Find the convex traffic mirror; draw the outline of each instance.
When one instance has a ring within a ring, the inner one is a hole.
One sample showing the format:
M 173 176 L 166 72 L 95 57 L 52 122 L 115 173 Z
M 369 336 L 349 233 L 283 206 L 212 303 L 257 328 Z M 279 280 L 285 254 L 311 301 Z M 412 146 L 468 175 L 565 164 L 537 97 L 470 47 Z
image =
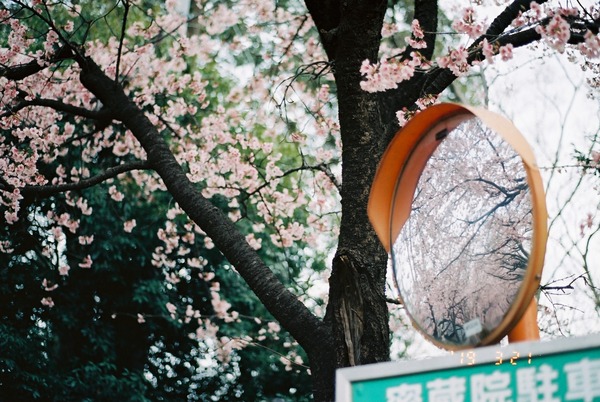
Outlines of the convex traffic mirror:
M 381 241 L 391 254 L 393 278 L 403 304 L 415 327 L 436 345 L 449 349 L 459 349 L 497 342 L 515 326 L 529 305 L 539 285 L 547 236 L 547 216 L 541 178 L 530 147 L 512 123 L 503 117 L 484 109 L 451 104 L 438 104 L 416 115 L 394 138 L 384 155 L 372 187 L 368 209 L 370 219 Z

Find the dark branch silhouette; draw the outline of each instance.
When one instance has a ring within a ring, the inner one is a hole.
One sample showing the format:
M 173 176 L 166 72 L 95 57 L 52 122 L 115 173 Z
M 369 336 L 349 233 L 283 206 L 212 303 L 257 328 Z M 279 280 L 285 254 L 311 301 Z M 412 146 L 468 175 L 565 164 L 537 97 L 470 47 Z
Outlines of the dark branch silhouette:
M 28 185 L 19 189 L 21 194 L 39 197 L 46 197 L 68 191 L 85 189 L 100 183 L 124 173 L 136 170 L 141 170 L 150 169 L 152 165 L 147 161 L 136 161 L 109 168 L 98 175 L 75 182 L 55 185 Z M 4 179 L 0 179 L 0 190 L 8 191 L 12 191 L 16 188 L 9 184 Z

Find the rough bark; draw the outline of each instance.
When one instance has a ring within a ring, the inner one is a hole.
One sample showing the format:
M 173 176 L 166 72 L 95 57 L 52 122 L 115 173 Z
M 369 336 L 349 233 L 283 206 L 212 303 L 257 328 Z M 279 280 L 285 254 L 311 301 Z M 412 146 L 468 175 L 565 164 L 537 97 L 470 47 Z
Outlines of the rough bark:
M 369 222 L 366 211 L 370 186 L 383 150 L 387 123 L 381 119 L 381 96 L 361 91 L 359 67 L 364 59 L 377 60 L 383 18 L 387 5 L 386 1 L 349 1 L 338 4 L 335 18 L 324 19 L 317 14 L 333 8 L 331 2 L 322 6 L 306 2 L 314 17 L 330 60 L 333 64 L 338 96 L 339 116 L 343 146 L 342 159 L 342 186 L 341 191 L 342 217 L 338 249 L 332 265 L 328 306 L 325 321 L 331 328 L 335 354 L 333 368 L 384 361 L 389 359 L 389 342 L 388 313 L 384 295 L 387 260 L 387 255 L 377 238 Z M 321 389 L 319 400 L 333 400 L 334 376 L 333 370 L 324 381 L 328 389 Z M 339 21 L 337 26 L 322 25 L 332 21 Z
M 330 302 L 327 319 L 331 321 L 337 354 L 335 364 L 339 367 L 389 360 L 389 336 L 387 307 L 384 296 L 387 256 L 372 229 L 366 211 L 370 186 L 384 148 L 383 142 L 385 123 L 381 118 L 380 96 L 365 92 L 360 87 L 360 65 L 364 59 L 376 60 L 381 38 L 380 33 L 387 2 L 363 2 L 363 4 L 351 4 L 344 11 L 337 33 L 337 46 L 335 50 L 335 76 L 338 94 L 339 116 L 343 148 L 342 159 L 342 187 L 341 192 L 342 214 L 338 251 L 334 260 L 330 282 Z

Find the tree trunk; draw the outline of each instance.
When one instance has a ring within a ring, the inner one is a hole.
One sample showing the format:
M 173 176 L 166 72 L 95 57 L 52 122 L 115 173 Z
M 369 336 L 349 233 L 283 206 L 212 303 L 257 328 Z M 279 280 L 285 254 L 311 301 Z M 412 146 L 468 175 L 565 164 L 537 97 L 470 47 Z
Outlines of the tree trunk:
M 336 368 L 379 362 L 390 360 L 388 313 L 385 297 L 387 254 L 373 231 L 367 215 L 367 204 L 372 181 L 385 146 L 385 134 L 390 124 L 382 119 L 378 95 L 365 92 L 360 87 L 360 66 L 364 59 L 376 60 L 381 38 L 380 34 L 385 4 L 377 2 L 360 7 L 349 7 L 342 11 L 343 18 L 328 40 L 331 45 L 326 47 L 334 69 L 339 107 L 339 117 L 343 147 L 342 158 L 342 187 L 341 192 L 342 216 L 338 248 L 332 265 L 329 299 L 325 321 L 330 326 L 334 349 L 333 371 L 318 374 L 327 375 L 329 379 L 317 378 L 317 373 L 313 373 L 315 384 L 315 399 L 319 401 L 334 400 L 334 373 Z M 311 367 L 318 363 L 311 360 Z

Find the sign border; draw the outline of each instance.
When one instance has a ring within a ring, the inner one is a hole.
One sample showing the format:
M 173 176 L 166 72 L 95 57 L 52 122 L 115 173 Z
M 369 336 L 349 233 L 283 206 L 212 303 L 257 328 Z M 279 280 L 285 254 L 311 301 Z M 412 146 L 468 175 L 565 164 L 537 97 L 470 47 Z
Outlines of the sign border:
M 547 341 L 539 341 L 512 343 L 504 346 L 496 345 L 458 351 L 451 355 L 419 360 L 411 360 L 396 362 L 387 362 L 337 369 L 336 374 L 336 402 L 352 402 L 352 384 L 356 382 L 402 376 L 412 374 L 447 370 L 452 368 L 470 366 L 474 367 L 497 362 L 497 352 L 509 353 L 518 352 L 522 357 L 530 355 L 535 358 L 542 358 L 548 355 L 555 355 L 595 348 L 600 348 L 600 333 L 580 337 L 563 338 Z M 464 355 L 473 350 L 476 354 L 476 359 L 473 365 L 460 364 L 460 354 Z

